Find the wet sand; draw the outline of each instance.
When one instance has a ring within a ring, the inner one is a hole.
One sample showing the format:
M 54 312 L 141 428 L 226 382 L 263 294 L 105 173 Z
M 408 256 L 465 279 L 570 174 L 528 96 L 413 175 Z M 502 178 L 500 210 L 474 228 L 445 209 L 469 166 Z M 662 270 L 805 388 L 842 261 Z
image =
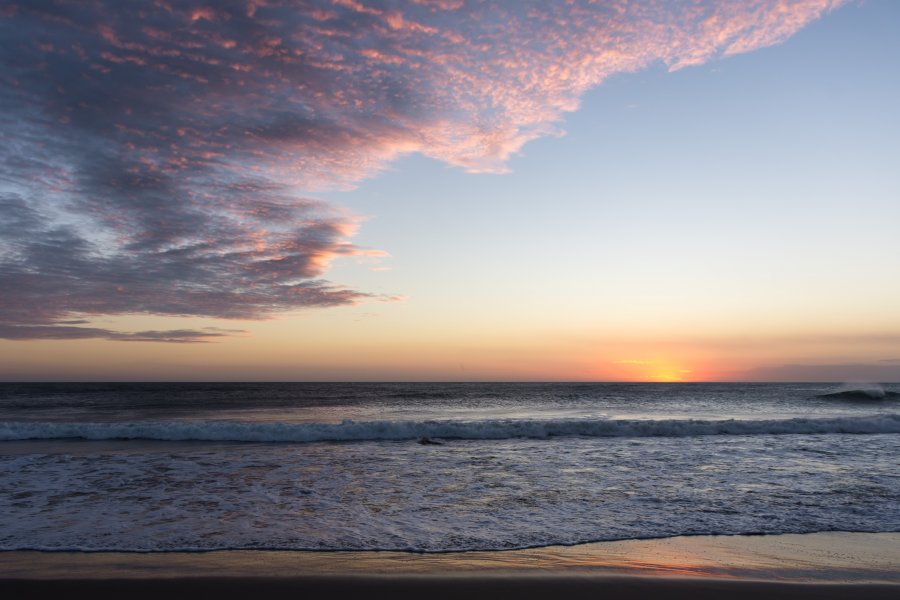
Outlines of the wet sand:
M 0 589 L 6 597 L 35 597 L 48 594 L 80 592 L 100 597 L 150 598 L 160 595 L 214 594 L 226 598 L 254 595 L 339 594 L 389 595 L 393 598 L 442 598 L 491 596 L 513 594 L 527 598 L 559 594 L 576 597 L 596 596 L 631 598 L 720 598 L 724 593 L 733 598 L 768 596 L 799 598 L 900 598 L 900 534 L 823 533 L 819 534 L 764 536 L 705 536 L 613 542 L 512 551 L 432 554 L 373 552 L 223 551 L 195 553 L 143 553 L 0 552 Z

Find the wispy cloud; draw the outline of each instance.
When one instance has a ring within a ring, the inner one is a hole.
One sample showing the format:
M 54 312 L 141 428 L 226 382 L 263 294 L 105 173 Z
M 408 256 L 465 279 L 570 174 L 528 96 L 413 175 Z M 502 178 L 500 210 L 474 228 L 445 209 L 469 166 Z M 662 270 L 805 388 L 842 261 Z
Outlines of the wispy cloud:
M 70 326 L 56 322 L 51 325 L 12 325 L 0 324 L 0 338 L 16 340 L 34 339 L 55 340 L 64 340 L 98 338 L 116 341 L 128 341 L 182 343 L 205 343 L 220 338 L 246 332 L 241 330 L 217 330 L 213 328 L 209 328 L 198 330 L 184 329 L 172 330 L 151 330 L 126 333 L 107 329 L 90 327 Z
M 403 154 L 418 152 L 474 172 L 503 172 L 508 159 L 534 138 L 558 133 L 563 114 L 576 109 L 581 95 L 615 73 L 634 71 L 659 61 L 675 69 L 777 43 L 842 2 L 834 0 L 547 2 L 464 2 L 460 0 L 358 2 L 353 0 L 283 2 L 260 0 L 201 3 L 171 0 L 138 3 L 31 0 L 0 8 L 0 133 L 0 326 L 0 337 L 198 340 L 211 335 L 150 332 L 119 334 L 71 323 L 100 315 L 145 314 L 257 319 L 290 309 L 342 305 L 366 300 L 369 295 L 321 279 L 334 258 L 378 253 L 350 243 L 359 219 L 307 196 L 318 189 L 350 187 Z

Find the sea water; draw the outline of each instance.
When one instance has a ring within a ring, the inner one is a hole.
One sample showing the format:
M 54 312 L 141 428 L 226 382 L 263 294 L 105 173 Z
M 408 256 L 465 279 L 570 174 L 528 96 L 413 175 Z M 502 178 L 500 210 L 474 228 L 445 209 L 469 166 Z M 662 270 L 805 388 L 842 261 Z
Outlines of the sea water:
M 231 549 L 406 550 L 427 552 L 506 549 L 611 540 L 705 534 L 801 533 L 827 531 L 900 532 L 900 386 L 839 387 L 828 384 L 484 384 L 391 384 L 0 384 L 0 550 L 169 551 Z

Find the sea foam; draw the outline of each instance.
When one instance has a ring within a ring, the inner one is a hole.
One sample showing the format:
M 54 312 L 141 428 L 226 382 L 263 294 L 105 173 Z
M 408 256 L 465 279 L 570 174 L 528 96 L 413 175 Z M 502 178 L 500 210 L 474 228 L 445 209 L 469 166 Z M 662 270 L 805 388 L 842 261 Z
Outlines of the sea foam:
M 900 415 L 881 414 L 858 417 L 766 419 L 761 420 L 739 419 L 704 420 L 698 419 L 605 419 L 589 418 L 538 420 L 519 419 L 395 421 L 345 421 L 338 423 L 310 423 L 207 421 L 106 422 L 0 422 L 0 440 L 59 439 L 109 440 L 128 439 L 171 441 L 212 441 L 306 443 L 310 442 L 395 441 L 427 439 L 467 440 L 568 437 L 679 437 L 702 436 L 820 434 L 900 434 Z

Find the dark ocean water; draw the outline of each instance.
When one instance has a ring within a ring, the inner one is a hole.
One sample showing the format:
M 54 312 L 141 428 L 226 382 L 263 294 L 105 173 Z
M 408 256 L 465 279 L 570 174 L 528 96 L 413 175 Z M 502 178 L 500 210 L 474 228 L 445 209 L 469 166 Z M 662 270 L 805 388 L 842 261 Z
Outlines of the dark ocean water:
M 228 384 L 0 384 L 0 549 L 55 549 L 157 551 L 241 548 L 342 550 L 391 549 L 430 551 L 498 549 L 675 535 L 900 530 L 900 385 L 838 387 L 828 384 Z

